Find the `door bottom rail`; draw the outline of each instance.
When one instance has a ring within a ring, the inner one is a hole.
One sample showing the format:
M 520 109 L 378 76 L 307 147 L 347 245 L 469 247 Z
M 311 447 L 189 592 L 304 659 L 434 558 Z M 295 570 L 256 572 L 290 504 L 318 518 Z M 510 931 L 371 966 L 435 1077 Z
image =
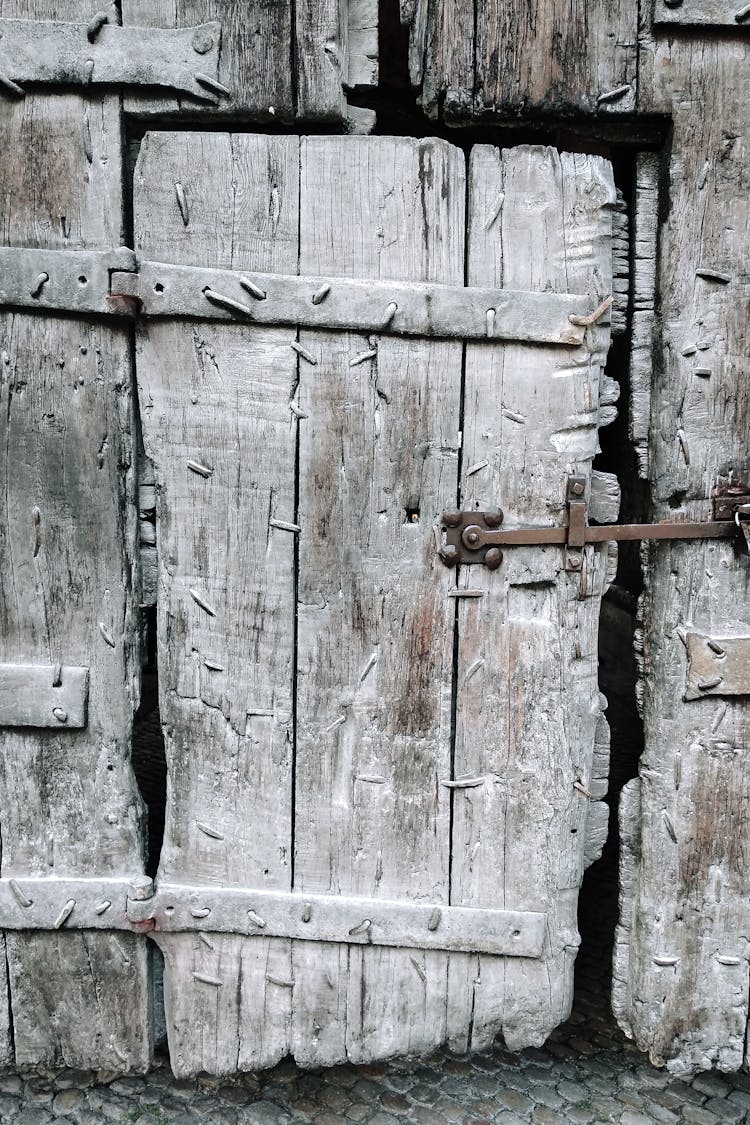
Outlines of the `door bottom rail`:
M 325 942 L 440 950 L 533 958 L 542 957 L 548 918 L 544 912 L 450 906 L 440 904 L 340 896 L 163 883 L 156 884 L 146 875 L 125 879 L 17 877 L 0 879 L 0 928 L 11 930 L 54 930 L 71 929 L 122 930 L 139 933 L 211 932 Z

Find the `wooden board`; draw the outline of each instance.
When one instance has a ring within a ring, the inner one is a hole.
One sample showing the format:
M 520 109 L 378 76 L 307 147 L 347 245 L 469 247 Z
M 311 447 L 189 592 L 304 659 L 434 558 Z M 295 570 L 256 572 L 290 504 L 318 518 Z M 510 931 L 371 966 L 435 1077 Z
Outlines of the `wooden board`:
M 482 596 L 459 600 L 455 777 L 482 780 L 453 794 L 452 896 L 463 904 L 542 910 L 548 913 L 547 944 L 539 962 L 451 956 L 451 1008 L 471 1011 L 472 1024 L 452 1037 L 457 1049 L 487 1047 L 499 1031 L 510 1049 L 541 1042 L 568 1014 L 572 999 L 572 972 L 577 946 L 577 892 L 582 878 L 595 737 L 602 710 L 596 675 L 599 604 L 606 582 L 606 547 L 585 550 L 582 576 L 564 572 L 562 551 L 548 548 L 510 549 L 499 571 L 465 567 L 456 580 L 460 587 L 480 591 Z M 527 348 L 514 344 L 467 344 L 461 486 L 462 508 L 500 506 L 505 512 L 504 526 L 557 523 L 563 516 L 567 471 L 589 477 L 598 442 L 600 376 L 609 343 L 609 328 L 599 325 L 588 334 L 584 346 L 569 354 L 550 347 Z M 557 290 L 610 284 L 614 186 L 609 162 L 597 157 L 574 156 L 535 146 L 504 151 L 477 145 L 471 156 L 468 282 Z
M 410 26 L 410 73 L 412 84 L 421 90 L 421 102 L 428 116 L 459 122 L 475 116 L 540 114 L 567 115 L 575 111 L 604 116 L 632 111 L 636 104 L 637 4 L 613 4 L 605 0 L 570 5 L 559 0 L 538 0 L 529 4 L 478 0 L 473 4 L 458 0 L 401 0 L 402 19 Z
M 461 388 L 461 343 L 374 335 L 304 331 L 299 341 L 318 363 L 300 363 L 299 566 L 295 884 L 296 889 L 449 904 L 449 792 L 440 782 L 450 777 L 451 689 L 454 608 L 446 593 L 454 580 L 436 556 L 431 530 L 443 509 L 455 503 Z M 302 151 L 300 272 L 332 272 L 343 276 L 457 284 L 463 280 L 465 177 L 462 153 L 441 141 L 382 138 L 306 138 Z M 360 1060 L 427 1051 L 445 1037 L 446 954 L 402 949 L 325 949 L 296 944 L 294 962 L 304 1006 L 294 1026 L 294 1054 L 302 1062 Z
M 749 635 L 748 559 L 727 543 L 699 542 L 653 546 L 645 558 L 641 693 L 646 744 L 639 775 L 620 811 L 627 848 L 623 858 L 621 917 L 616 950 L 613 1002 L 620 1023 L 654 1059 L 679 1075 L 710 1068 L 737 1069 L 745 1060 L 750 980 L 746 936 L 749 925 L 747 805 L 750 797 L 750 707 L 747 697 L 684 700 L 688 654 L 682 638 L 692 631 L 716 639 Z M 654 517 L 710 518 L 709 492 L 721 476 L 747 480 L 750 467 L 750 396 L 745 368 L 749 281 L 747 262 L 748 200 L 746 178 L 750 132 L 746 110 L 750 89 L 749 47 L 743 38 L 657 37 L 644 43 L 644 110 L 673 114 L 669 178 L 669 208 L 662 210 L 658 275 L 662 320 L 651 394 L 650 471 Z
M 229 93 L 203 102 L 193 98 L 154 97 L 131 93 L 125 102 L 129 111 L 142 116 L 173 114 L 200 118 L 234 115 L 281 126 L 297 118 L 343 123 L 348 109 L 343 86 L 369 85 L 377 81 L 377 6 L 374 0 L 290 0 L 270 4 L 263 0 L 198 0 L 122 0 L 122 22 L 127 25 L 162 27 L 195 26 L 215 19 L 222 24 L 219 80 Z
M 461 452 L 462 345 L 453 341 L 306 329 L 165 320 L 139 329 L 138 373 L 146 452 L 154 464 L 158 504 L 160 683 L 171 787 L 159 879 L 196 885 L 195 910 L 222 909 L 215 885 L 294 893 L 311 905 L 363 907 L 348 944 L 271 938 L 257 910 L 255 937 L 201 933 L 161 935 L 172 1066 L 181 1073 L 265 1067 L 289 1051 L 308 1066 L 428 1051 L 443 1042 L 484 1044 L 501 1028 L 510 1043 L 540 1042 L 565 1014 L 577 936 L 574 909 L 586 851 L 587 796 L 597 741 L 596 797 L 602 797 L 606 747 L 595 680 L 597 604 L 609 574 L 606 546 L 586 549 L 582 576 L 566 577 L 560 549 L 516 551 L 502 572 L 472 576 L 486 591 L 480 630 L 437 553 L 432 528 L 456 500 L 463 457 L 466 503 L 483 497 L 482 482 L 507 495 L 515 521 L 548 519 L 550 502 L 562 517 L 566 472 L 590 470 L 600 418 L 600 372 L 610 335 L 606 324 L 587 331 L 584 346 L 470 345 L 463 427 L 470 452 Z M 465 171 L 461 152 L 441 141 L 385 138 L 296 138 L 157 133 L 147 135 L 137 165 L 134 207 L 139 254 L 180 263 L 306 275 L 459 284 L 464 276 Z M 607 161 L 534 149 L 476 155 L 470 199 L 473 283 L 588 293 L 594 306 L 611 278 L 613 186 Z M 549 913 L 542 958 L 481 958 L 478 989 L 476 956 L 362 943 L 379 901 L 437 909 L 447 905 Z M 495 815 L 494 799 L 504 773 L 525 802 L 527 786 L 537 794 L 538 815 Z M 612 519 L 611 485 L 599 478 L 600 511 Z M 503 872 L 482 891 L 475 875 L 479 864 Z M 462 782 L 480 773 L 488 808 Z M 174 181 L 191 201 L 187 225 L 174 195 Z M 526 460 L 534 475 L 520 484 L 511 467 Z M 457 743 L 452 753 L 452 706 L 458 691 Z M 454 669 L 456 602 L 463 632 Z M 475 464 L 491 439 L 493 468 Z M 530 252 L 541 218 L 546 241 Z M 503 185 L 512 201 L 496 205 Z M 476 704 L 483 683 L 490 703 Z
M 0 804 L 3 810 L 2 875 L 132 875 L 143 869 L 143 811 L 130 764 L 131 720 L 138 696 L 136 606 L 133 589 L 135 537 L 132 395 L 128 333 L 124 329 L 63 315 L 53 317 L 3 313 L 0 323 L 1 476 L 6 508 L 0 523 L 4 564 L 0 581 L 0 659 L 2 663 L 91 667 L 87 726 L 77 730 L 4 730 L 0 744 Z M 145 939 L 129 934 L 19 932 L 6 935 L 15 1063 L 143 1071 L 151 1058 L 147 945 Z M 12 176 L 2 178 L 3 242 L 56 249 L 104 248 L 122 242 L 121 133 L 117 100 L 113 97 L 28 94 L 23 101 L 5 101 L 0 122 L 0 148 L 9 155 Z M 6 3 L 2 14 L 25 15 L 25 7 Z
M 289 407 L 298 383 L 293 329 L 169 321 L 144 325 L 138 332 L 137 367 L 145 449 L 154 466 L 157 493 L 158 607 L 160 706 L 170 780 L 160 877 L 210 890 L 212 884 L 291 890 L 292 857 L 292 733 L 295 533 L 287 528 L 295 519 L 296 418 Z M 248 135 L 153 133 L 145 137 L 135 175 L 135 243 L 143 254 L 180 263 L 210 263 L 219 267 L 291 272 L 298 263 L 299 139 Z M 175 1073 L 228 1073 L 271 1065 L 288 1052 L 291 1005 L 291 944 L 283 939 L 188 934 L 158 938 L 165 957 L 165 997 L 171 1061 Z M 175 198 L 174 181 L 180 182 L 190 202 L 190 222 L 185 226 Z

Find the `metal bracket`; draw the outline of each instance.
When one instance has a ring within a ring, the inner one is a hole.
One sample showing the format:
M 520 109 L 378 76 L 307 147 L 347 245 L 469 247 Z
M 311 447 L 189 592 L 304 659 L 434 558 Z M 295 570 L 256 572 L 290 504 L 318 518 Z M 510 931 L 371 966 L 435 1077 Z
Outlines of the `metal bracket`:
M 111 293 L 111 277 L 115 272 L 136 270 L 136 258 L 134 252 L 128 248 L 97 251 L 56 251 L 0 246 L 0 306 L 67 311 L 75 313 L 134 315 L 136 308 L 133 302 L 127 302 L 114 298 Z
M 229 91 L 217 81 L 221 24 L 213 22 L 186 28 L 164 29 L 123 26 L 108 23 L 105 12 L 94 15 L 89 24 L 0 18 L 0 95 L 23 98 L 26 84 L 77 86 L 104 85 L 160 87 L 183 92 L 201 100 L 215 102 L 219 96 L 229 96 Z
M 446 566 L 482 564 L 494 570 L 502 563 L 502 548 L 512 546 L 546 546 L 559 544 L 565 547 L 565 570 L 579 571 L 583 563 L 582 551 L 585 545 L 613 541 L 676 540 L 741 537 L 750 548 L 750 495 L 744 486 L 721 487 L 713 497 L 714 520 L 705 522 L 685 521 L 666 521 L 654 523 L 590 526 L 587 521 L 586 477 L 573 475 L 567 479 L 567 500 L 568 522 L 564 526 L 500 529 L 504 514 L 498 509 L 487 512 L 465 511 L 449 511 L 442 514 L 439 553 Z
M 698 25 L 714 27 L 730 27 L 735 28 L 750 27 L 750 5 L 738 0 L 655 0 L 654 25 Z
M 152 317 L 182 317 L 274 326 L 285 325 L 319 329 L 427 337 L 520 342 L 580 346 L 590 325 L 605 317 L 611 303 L 608 298 L 590 313 L 591 298 L 581 294 L 563 294 L 331 277 L 249 273 L 137 260 L 135 253 L 127 249 L 93 252 L 51 251 L 12 247 L 0 249 L 0 304 L 18 307 Z
M 714 696 L 750 696 L 750 637 L 713 638 L 694 632 L 687 632 L 684 636 L 688 657 L 687 680 L 683 699 L 689 701 Z
M 424 903 L 208 886 L 169 884 L 155 886 L 150 878 L 141 874 L 131 879 L 68 879 L 27 877 L 0 878 L 0 929 L 118 929 L 151 934 L 190 932 L 212 932 L 350 944 L 461 951 L 540 958 L 545 938 L 547 915 L 542 912 L 471 908 Z
M 17 727 L 51 728 L 59 730 L 79 729 L 86 726 L 89 689 L 89 667 L 61 665 L 0 664 L 0 727 Z

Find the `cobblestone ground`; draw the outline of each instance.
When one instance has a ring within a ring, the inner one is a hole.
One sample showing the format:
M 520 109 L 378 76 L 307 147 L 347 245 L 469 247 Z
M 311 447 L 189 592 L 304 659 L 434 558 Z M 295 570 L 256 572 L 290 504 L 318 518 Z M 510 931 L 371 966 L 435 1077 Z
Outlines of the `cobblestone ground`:
M 230 1081 L 203 1076 L 194 1081 L 174 1080 L 166 1056 L 158 1057 L 153 1070 L 145 1077 L 119 1078 L 110 1074 L 66 1070 L 49 1073 L 0 1073 L 0 1122 L 16 1125 L 40 1125 L 59 1120 L 91 1125 L 103 1122 L 135 1122 L 139 1125 L 268 1125 L 287 1123 L 391 1125 L 401 1122 L 429 1125 L 469 1122 L 488 1125 L 618 1123 L 622 1125 L 717 1125 L 750 1121 L 750 1074 L 703 1074 L 687 1083 L 651 1066 L 615 1026 L 609 1013 L 607 991 L 609 934 L 587 933 L 583 923 L 584 941 L 577 976 L 576 1001 L 572 1017 L 543 1048 L 512 1054 L 499 1047 L 474 1057 L 457 1057 L 441 1052 L 426 1059 L 400 1060 L 381 1065 L 336 1067 L 329 1070 L 301 1071 L 287 1060 L 271 1071 Z M 594 896 L 599 928 L 611 896 L 611 878 L 602 892 Z

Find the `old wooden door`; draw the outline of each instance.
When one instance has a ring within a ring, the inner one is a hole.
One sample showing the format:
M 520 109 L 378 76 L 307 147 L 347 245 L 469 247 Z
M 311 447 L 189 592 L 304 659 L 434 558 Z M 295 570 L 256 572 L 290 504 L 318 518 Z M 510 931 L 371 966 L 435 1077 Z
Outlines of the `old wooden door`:
M 609 338 L 607 319 L 573 328 L 611 292 L 612 175 L 607 160 L 538 147 L 473 149 L 467 172 L 462 152 L 436 140 L 152 132 L 143 141 L 135 174 L 133 204 L 141 306 L 136 362 L 143 436 L 157 486 L 159 699 L 169 767 L 166 835 L 154 894 L 142 910 L 165 957 L 166 1014 L 172 1065 L 178 1073 L 227 1072 L 270 1065 L 288 1052 L 309 1065 L 424 1051 L 446 1040 L 458 1049 L 486 1044 L 499 1032 L 511 1048 L 542 1041 L 569 1010 L 577 944 L 576 901 L 586 855 L 593 856 L 604 831 L 607 740 L 597 679 L 597 609 L 612 569 L 607 544 L 586 547 L 572 571 L 560 546 L 514 547 L 498 568 L 444 566 L 437 551 L 443 510 L 504 508 L 506 525 L 563 526 L 568 476 L 583 476 L 592 518 L 616 518 L 591 473 L 602 402 L 613 400 L 602 374 Z

